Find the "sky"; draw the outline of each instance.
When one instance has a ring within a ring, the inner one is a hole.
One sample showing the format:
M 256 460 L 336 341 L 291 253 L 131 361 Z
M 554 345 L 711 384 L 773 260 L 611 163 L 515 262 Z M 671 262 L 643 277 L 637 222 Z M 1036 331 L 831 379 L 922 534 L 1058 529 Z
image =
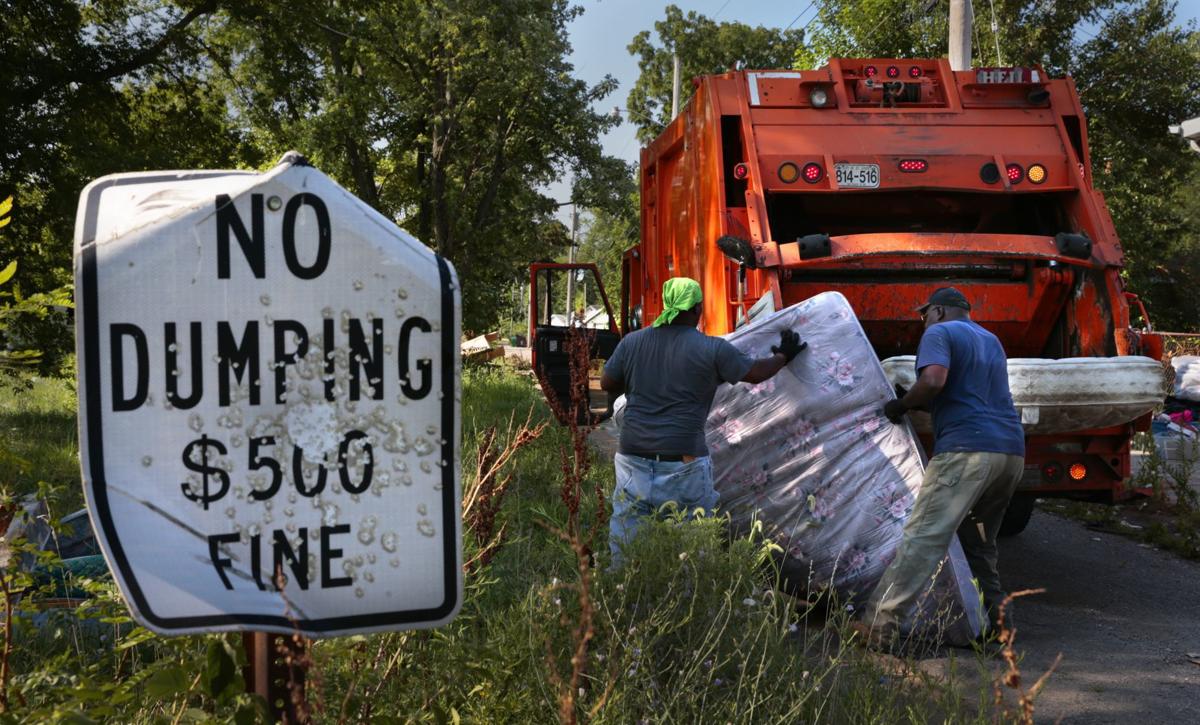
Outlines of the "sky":
M 672 3 L 649 0 L 576 0 L 585 12 L 570 25 L 569 31 L 573 52 L 571 58 L 577 77 L 595 85 L 608 73 L 618 80 L 619 88 L 599 105 L 602 110 L 609 111 L 615 106 L 624 109 L 626 98 L 638 74 L 637 61 L 626 49 L 634 35 L 642 30 L 653 30 L 653 24 L 665 16 L 665 7 Z M 684 12 L 694 11 L 720 21 L 738 21 L 746 24 L 779 27 L 804 27 L 817 13 L 817 4 L 808 0 L 674 0 Z M 619 127 L 609 132 L 603 139 L 605 152 L 631 162 L 637 161 L 639 148 L 634 126 L 625 119 Z M 1200 16 L 1200 0 L 1179 0 L 1176 14 L 1180 22 L 1197 21 Z M 570 194 L 569 180 L 551 186 L 550 193 L 555 199 L 566 200 Z M 985 6 L 982 0 L 975 0 L 976 14 Z M 568 224 L 569 211 L 564 207 L 562 218 Z

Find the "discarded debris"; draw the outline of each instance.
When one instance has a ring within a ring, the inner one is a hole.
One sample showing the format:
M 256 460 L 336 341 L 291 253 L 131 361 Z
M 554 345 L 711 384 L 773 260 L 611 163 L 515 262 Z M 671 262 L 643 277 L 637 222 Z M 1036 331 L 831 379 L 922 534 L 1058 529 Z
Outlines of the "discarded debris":
M 499 338 L 499 332 L 490 332 L 470 339 L 461 343 L 460 348 L 463 360 L 473 362 L 485 362 L 503 356 L 504 352 L 503 347 L 494 347 L 493 345 Z

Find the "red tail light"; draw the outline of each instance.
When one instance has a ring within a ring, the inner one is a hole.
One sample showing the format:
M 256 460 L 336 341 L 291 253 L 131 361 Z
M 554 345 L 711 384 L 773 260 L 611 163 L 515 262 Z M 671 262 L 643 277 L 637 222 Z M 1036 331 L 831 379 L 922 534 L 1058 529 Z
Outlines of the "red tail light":
M 920 78 L 922 74 L 921 67 L 913 66 L 909 68 L 908 74 L 912 78 Z
M 1041 465 L 1041 473 L 1044 480 L 1050 483 L 1056 483 L 1061 480 L 1064 474 L 1064 470 L 1061 464 L 1052 462 Z
M 749 169 L 746 163 L 737 163 L 733 169 L 733 175 L 736 180 L 744 180 L 748 178 L 749 174 Z
M 900 77 L 900 69 L 896 66 L 888 66 L 886 73 L 887 77 L 894 79 Z
M 927 161 L 923 159 L 904 159 L 899 162 L 898 167 L 901 172 L 910 173 L 922 173 L 928 170 L 929 165 Z
M 819 164 L 814 162 L 810 162 L 803 167 L 802 171 L 802 175 L 805 181 L 811 184 L 819 183 L 824 177 L 824 168 Z
M 1024 178 L 1024 169 L 1019 164 L 1013 163 L 1006 164 L 1006 172 L 1010 183 L 1015 184 L 1021 182 Z
M 864 68 L 864 75 L 868 78 L 873 78 L 878 75 L 878 70 L 874 65 L 869 65 Z

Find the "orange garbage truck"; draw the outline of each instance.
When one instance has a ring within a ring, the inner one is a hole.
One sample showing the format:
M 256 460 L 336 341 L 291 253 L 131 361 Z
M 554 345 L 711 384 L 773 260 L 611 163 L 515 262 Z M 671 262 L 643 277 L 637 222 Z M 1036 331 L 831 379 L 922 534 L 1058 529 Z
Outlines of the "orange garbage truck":
M 661 282 L 672 276 L 694 276 L 705 288 L 703 327 L 708 334 L 725 334 L 757 316 L 832 290 L 847 297 L 881 360 L 915 354 L 924 326 L 914 310 L 935 289 L 952 283 L 973 303 L 972 318 L 999 337 L 1010 359 L 1021 359 L 1032 377 L 1031 404 L 1019 405 L 1028 436 L 1027 474 L 1005 524 L 1010 534 L 1024 527 L 1036 495 L 1112 501 L 1127 494 L 1131 436 L 1149 426 L 1149 414 L 1120 400 L 1124 369 L 1161 357 L 1162 346 L 1137 298 L 1124 289 L 1122 249 L 1101 193 L 1094 188 L 1084 114 L 1072 80 L 1049 78 L 1041 67 L 982 68 L 955 72 L 945 59 L 833 59 L 817 70 L 738 71 L 694 78 L 695 93 L 681 113 L 641 153 L 641 240 L 624 255 L 618 314 L 606 308 L 596 353 L 603 358 L 618 335 L 651 323 L 661 310 Z M 554 327 L 552 276 L 575 275 L 575 284 L 593 285 L 606 304 L 593 268 L 536 264 L 532 271 L 531 334 L 535 366 L 543 380 L 563 373 L 546 347 L 563 330 Z

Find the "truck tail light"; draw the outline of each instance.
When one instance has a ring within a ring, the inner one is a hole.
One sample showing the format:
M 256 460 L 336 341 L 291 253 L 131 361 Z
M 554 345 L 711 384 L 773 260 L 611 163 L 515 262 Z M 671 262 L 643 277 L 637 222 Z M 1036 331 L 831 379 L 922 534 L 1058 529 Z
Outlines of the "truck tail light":
M 1041 475 L 1046 482 L 1052 483 L 1056 483 L 1062 479 L 1064 474 L 1064 470 L 1061 464 L 1054 462 L 1048 462 L 1041 465 Z
M 1047 170 L 1043 165 L 1035 163 L 1029 166 L 1026 172 L 1026 175 L 1029 181 L 1034 184 L 1041 184 L 1047 179 Z
M 1085 464 L 1078 462 L 1071 465 L 1068 472 L 1071 479 L 1075 481 L 1082 481 L 1088 475 L 1088 469 Z
M 829 95 L 826 89 L 818 86 L 813 88 L 810 92 L 810 102 L 813 107 L 819 108 L 823 108 L 829 105 Z
M 798 180 L 800 176 L 800 169 L 795 163 L 789 162 L 785 162 L 779 166 L 777 172 L 778 178 L 784 183 L 791 184 Z
M 898 167 L 901 172 L 910 173 L 922 173 L 928 170 L 929 165 L 927 161 L 923 159 L 904 159 L 899 162 Z
M 868 78 L 875 78 L 878 74 L 878 70 L 874 65 L 869 65 L 864 68 L 864 75 Z
M 892 65 L 887 67 L 886 72 L 887 77 L 893 79 L 900 77 L 900 69 L 896 66 Z
M 824 177 L 825 172 L 823 168 L 819 163 L 811 162 L 803 166 L 802 175 L 805 181 L 811 184 L 815 184 L 821 181 Z
M 994 184 L 1000 181 L 1000 173 L 996 164 L 992 162 L 987 162 L 980 168 L 980 177 L 983 182 L 989 184 Z
M 917 66 L 910 66 L 908 73 L 911 78 L 920 78 L 922 74 L 921 68 Z
M 733 168 L 733 175 L 736 180 L 744 180 L 748 178 L 749 174 L 749 169 L 747 164 L 743 163 L 738 163 Z
M 1012 184 L 1016 184 L 1023 180 L 1025 175 L 1024 169 L 1019 164 L 1013 163 L 1006 164 L 1006 173 L 1009 180 Z

